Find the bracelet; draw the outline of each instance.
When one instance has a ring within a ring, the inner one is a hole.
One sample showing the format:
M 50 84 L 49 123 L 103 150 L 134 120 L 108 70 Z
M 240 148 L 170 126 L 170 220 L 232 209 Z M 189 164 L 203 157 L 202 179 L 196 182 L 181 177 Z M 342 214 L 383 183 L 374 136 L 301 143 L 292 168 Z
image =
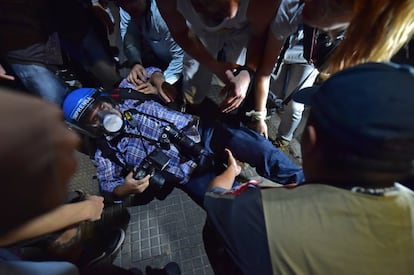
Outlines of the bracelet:
M 252 110 L 250 111 L 245 113 L 246 116 L 252 118 L 250 119 L 258 121 L 262 120 L 266 120 L 268 118 L 267 115 L 267 110 L 261 111 Z

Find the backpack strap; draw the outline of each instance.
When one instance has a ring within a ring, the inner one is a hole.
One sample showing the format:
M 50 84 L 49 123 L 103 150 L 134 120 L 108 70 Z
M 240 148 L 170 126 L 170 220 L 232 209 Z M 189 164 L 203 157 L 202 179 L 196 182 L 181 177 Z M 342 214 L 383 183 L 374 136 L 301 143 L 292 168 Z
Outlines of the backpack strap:
M 122 167 L 121 176 L 124 177 L 131 171 L 135 168 L 130 166 L 124 163 L 120 160 L 116 153 L 116 152 L 117 151 L 110 147 L 109 142 L 105 139 L 100 139 L 96 140 L 97 146 L 101 151 L 103 157 L 108 159 L 119 166 Z M 111 142 L 117 143 L 122 137 L 123 136 L 119 136 L 115 138 L 114 138 Z
M 117 103 L 130 99 L 142 101 L 153 100 L 163 104 L 161 100 L 158 95 L 152 94 L 145 94 L 143 93 L 130 88 L 114 88 L 114 89 L 102 91 L 100 95 L 102 97 L 107 97 L 116 102 Z
M 315 28 L 311 27 L 308 25 L 304 24 L 303 27 L 304 38 L 303 39 L 303 55 L 306 60 L 311 64 L 315 63 L 314 62 L 313 57 L 314 59 L 316 43 L 317 31 Z

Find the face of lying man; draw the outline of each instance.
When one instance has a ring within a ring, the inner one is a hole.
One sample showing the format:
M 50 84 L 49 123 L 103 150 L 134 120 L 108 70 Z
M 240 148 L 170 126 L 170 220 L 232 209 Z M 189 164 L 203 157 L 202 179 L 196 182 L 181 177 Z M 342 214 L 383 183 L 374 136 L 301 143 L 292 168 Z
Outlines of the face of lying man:
M 122 115 L 119 110 L 116 109 L 111 103 L 103 101 L 97 101 L 90 112 L 86 120 L 86 124 L 97 132 L 103 130 L 109 133 L 114 133 L 119 131 L 122 129 L 123 123 Z

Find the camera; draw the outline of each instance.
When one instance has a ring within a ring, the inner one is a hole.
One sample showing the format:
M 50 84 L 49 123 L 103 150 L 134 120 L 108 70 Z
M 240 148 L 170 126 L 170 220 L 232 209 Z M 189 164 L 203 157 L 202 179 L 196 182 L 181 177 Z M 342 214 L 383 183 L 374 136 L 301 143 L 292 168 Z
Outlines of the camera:
M 201 156 L 206 154 L 205 150 L 200 144 L 196 143 L 184 134 L 173 125 L 168 125 L 164 127 L 164 132 L 161 136 L 161 138 L 166 139 L 166 138 L 177 147 L 180 153 L 181 154 L 186 157 L 193 160 L 198 160 Z
M 136 169 L 133 175 L 133 179 L 139 180 L 143 178 L 147 175 L 150 175 L 150 183 L 157 186 L 161 188 L 165 184 L 165 179 L 162 174 L 161 171 L 165 169 L 170 161 L 169 157 L 160 150 L 156 149 L 148 155 L 141 163 Z

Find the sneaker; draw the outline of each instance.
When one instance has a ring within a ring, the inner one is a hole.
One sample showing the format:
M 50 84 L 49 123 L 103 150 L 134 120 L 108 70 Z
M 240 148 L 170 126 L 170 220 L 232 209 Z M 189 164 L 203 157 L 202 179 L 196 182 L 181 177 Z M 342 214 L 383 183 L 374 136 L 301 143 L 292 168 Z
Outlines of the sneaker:
M 146 274 L 149 275 L 180 275 L 181 273 L 181 271 L 178 264 L 175 262 L 170 262 L 164 266 L 165 267 L 161 269 L 157 268 L 153 268 L 149 266 L 146 267 Z
M 279 137 L 277 137 L 273 142 L 272 140 L 273 145 L 274 145 L 279 149 L 286 154 L 289 154 L 290 150 L 289 151 L 289 146 L 290 142 Z
M 118 229 L 103 233 L 102 235 L 99 235 L 85 245 L 80 258 L 79 263 L 76 264 L 80 267 L 88 267 L 99 264 L 104 263 L 111 263 L 114 259 L 121 246 L 125 239 L 125 231 L 119 227 Z

